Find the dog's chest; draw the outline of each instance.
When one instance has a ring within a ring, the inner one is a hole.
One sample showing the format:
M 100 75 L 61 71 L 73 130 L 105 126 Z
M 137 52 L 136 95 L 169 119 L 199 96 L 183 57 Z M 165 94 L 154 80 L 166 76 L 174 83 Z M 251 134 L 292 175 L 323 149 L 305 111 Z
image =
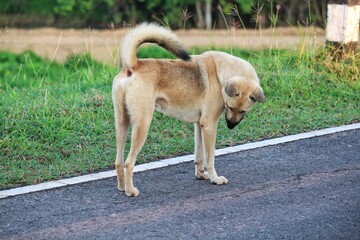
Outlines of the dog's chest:
M 175 106 L 169 103 L 166 99 L 160 97 L 156 99 L 155 106 L 156 111 L 160 112 L 165 114 L 176 118 L 182 121 L 194 123 L 194 122 L 198 122 L 200 118 L 200 109 L 197 107 L 191 106 Z

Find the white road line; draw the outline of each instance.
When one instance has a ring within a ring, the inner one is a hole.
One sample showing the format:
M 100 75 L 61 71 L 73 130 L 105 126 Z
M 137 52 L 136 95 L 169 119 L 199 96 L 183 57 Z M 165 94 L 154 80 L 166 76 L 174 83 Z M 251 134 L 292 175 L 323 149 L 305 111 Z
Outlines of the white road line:
M 324 129 L 310 132 L 287 136 L 245 144 L 235 146 L 216 150 L 215 153 L 216 156 L 224 155 L 237 152 L 280 144 L 295 141 L 320 136 L 351 130 L 360 129 L 360 123 L 356 123 L 354 124 L 331 128 Z M 53 181 L 38 184 L 0 191 L 0 199 L 23 194 L 40 191 L 57 188 L 65 186 L 77 184 L 92 181 L 108 178 L 117 176 L 115 170 L 111 170 L 109 171 L 95 173 Z M 164 167 L 192 161 L 194 160 L 194 154 L 190 155 L 182 156 L 138 165 L 135 166 L 134 172 L 140 172 Z

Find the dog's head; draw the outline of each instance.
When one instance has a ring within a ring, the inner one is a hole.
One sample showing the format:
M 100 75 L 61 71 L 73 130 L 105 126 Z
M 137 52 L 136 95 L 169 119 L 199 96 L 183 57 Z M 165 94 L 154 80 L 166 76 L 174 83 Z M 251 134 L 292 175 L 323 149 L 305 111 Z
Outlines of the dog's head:
M 235 76 L 229 79 L 224 85 L 222 89 L 222 95 L 224 100 L 225 106 L 225 116 L 228 128 L 233 129 L 244 117 L 250 110 L 256 102 L 265 102 L 265 96 L 262 89 L 257 81 L 249 80 L 242 77 Z

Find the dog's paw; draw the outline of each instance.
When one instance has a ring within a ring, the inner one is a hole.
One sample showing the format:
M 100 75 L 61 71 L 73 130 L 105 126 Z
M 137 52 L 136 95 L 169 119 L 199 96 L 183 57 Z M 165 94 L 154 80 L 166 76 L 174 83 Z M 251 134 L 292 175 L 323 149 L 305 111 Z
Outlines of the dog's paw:
M 198 173 L 197 171 L 196 178 L 199 180 L 205 180 L 209 179 L 209 177 L 206 171 L 199 171 Z
M 129 189 L 125 190 L 125 194 L 130 197 L 137 197 L 139 194 L 139 190 L 136 188 L 131 188 L 133 189 Z
M 121 192 L 125 191 L 125 190 L 124 186 L 120 186 L 120 183 L 118 186 L 119 191 Z
M 215 184 L 216 185 L 220 185 L 227 184 L 229 182 L 225 177 L 221 176 L 217 177 L 213 179 L 211 179 L 211 183 Z
M 125 191 L 124 184 L 120 185 L 122 184 L 118 184 L 118 190 L 122 192 Z
M 209 178 L 206 176 L 199 175 L 195 177 L 197 178 L 195 179 L 200 180 L 206 180 Z

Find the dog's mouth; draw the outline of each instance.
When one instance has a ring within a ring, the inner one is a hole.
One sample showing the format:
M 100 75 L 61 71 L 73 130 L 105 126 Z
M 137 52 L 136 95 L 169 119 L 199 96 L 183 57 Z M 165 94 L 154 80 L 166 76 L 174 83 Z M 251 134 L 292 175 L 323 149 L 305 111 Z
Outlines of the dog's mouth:
M 236 126 L 243 120 L 243 116 L 239 121 L 233 121 L 230 119 L 228 119 L 226 118 L 227 127 L 230 129 L 236 128 L 234 127 Z

